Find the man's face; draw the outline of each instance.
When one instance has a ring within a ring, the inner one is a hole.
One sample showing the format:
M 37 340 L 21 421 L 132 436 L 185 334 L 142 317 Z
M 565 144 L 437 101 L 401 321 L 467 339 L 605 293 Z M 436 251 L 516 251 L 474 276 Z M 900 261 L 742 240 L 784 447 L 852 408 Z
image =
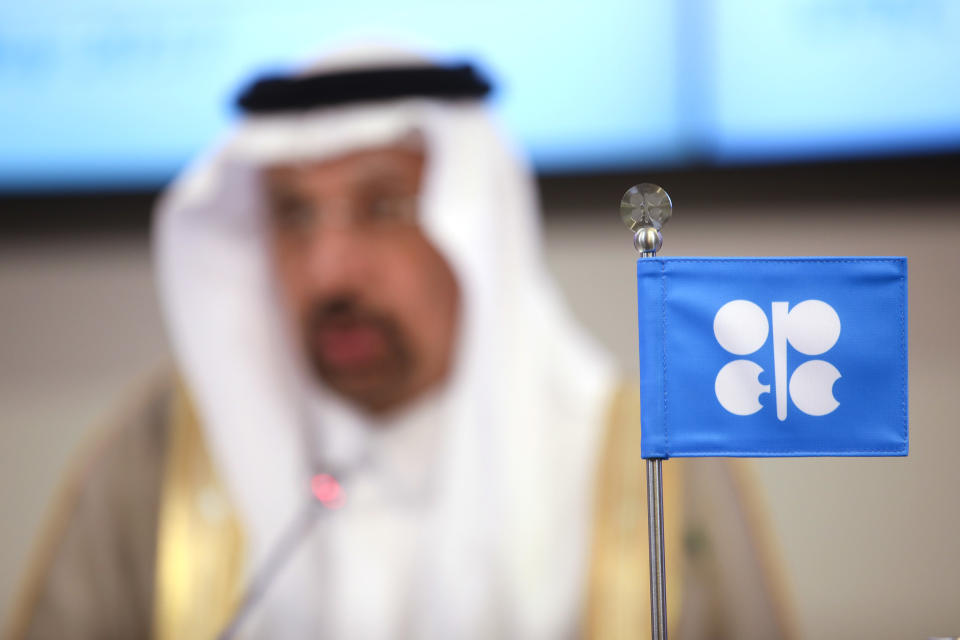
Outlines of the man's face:
M 271 166 L 263 174 L 268 211 L 272 254 L 281 294 L 296 333 L 315 373 L 331 388 L 368 411 L 385 412 L 400 405 L 443 380 L 450 366 L 458 313 L 458 287 L 449 266 L 417 225 L 417 205 L 425 163 L 424 153 L 400 145 L 361 151 L 311 164 Z

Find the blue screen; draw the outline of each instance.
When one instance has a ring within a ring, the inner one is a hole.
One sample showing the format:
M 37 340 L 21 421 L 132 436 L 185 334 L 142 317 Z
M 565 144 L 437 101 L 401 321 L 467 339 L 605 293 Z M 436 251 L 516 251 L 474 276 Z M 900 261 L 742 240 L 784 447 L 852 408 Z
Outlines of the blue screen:
M 694 161 L 720 164 L 960 149 L 960 5 L 952 2 L 880 2 L 808 0 L 650 1 L 595 0 L 591 2 L 516 0 L 324 3 L 313 0 L 220 0 L 50 1 L 0 5 L 0 190 L 158 186 L 222 133 L 235 114 L 231 104 L 235 91 L 257 71 L 283 69 L 339 44 L 366 39 L 412 45 L 446 60 L 474 59 L 496 80 L 494 103 L 503 121 L 542 171 L 595 170 L 640 167 L 679 167 Z

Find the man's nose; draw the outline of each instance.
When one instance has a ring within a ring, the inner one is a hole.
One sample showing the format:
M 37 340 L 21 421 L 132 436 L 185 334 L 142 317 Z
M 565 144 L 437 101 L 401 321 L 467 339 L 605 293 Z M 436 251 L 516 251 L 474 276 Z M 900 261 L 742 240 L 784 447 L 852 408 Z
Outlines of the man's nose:
M 321 293 L 360 287 L 371 277 L 371 261 L 374 257 L 371 252 L 369 239 L 364 236 L 356 226 L 348 224 L 338 225 L 331 224 L 317 230 L 313 235 L 308 250 L 308 268 L 315 286 Z

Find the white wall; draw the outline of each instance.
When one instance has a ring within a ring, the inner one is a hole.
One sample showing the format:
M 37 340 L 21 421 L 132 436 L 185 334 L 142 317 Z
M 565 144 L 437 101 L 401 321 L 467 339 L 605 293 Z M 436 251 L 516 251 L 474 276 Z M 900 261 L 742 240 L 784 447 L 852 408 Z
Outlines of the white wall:
M 742 211 L 679 211 L 665 231 L 663 255 L 898 254 L 910 256 L 911 452 L 908 459 L 808 460 L 766 460 L 753 463 L 770 517 L 802 638 L 897 638 L 960 634 L 960 482 L 954 457 L 960 449 L 960 345 L 956 327 L 960 314 L 960 223 L 957 205 L 912 207 L 890 204 L 884 207 L 812 206 Z M 166 350 L 153 294 L 146 240 L 128 237 L 69 241 L 0 242 L 0 481 L 4 519 L 0 539 L 0 602 L 8 609 L 34 536 L 70 454 L 121 401 L 124 394 L 165 362 Z M 627 372 L 636 367 L 634 255 L 629 236 L 612 209 L 551 219 L 547 231 L 547 257 L 579 318 L 615 353 Z

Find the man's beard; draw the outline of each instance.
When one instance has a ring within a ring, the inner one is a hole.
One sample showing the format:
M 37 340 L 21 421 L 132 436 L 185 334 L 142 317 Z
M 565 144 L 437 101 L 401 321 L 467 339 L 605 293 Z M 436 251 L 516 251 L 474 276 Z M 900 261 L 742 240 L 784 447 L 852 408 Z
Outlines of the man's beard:
M 364 405 L 377 405 L 389 401 L 395 394 L 402 393 L 413 369 L 414 358 L 405 335 L 395 320 L 390 316 L 364 305 L 355 296 L 344 295 L 318 301 L 312 305 L 305 319 L 304 335 L 310 364 L 315 374 L 330 387 L 348 398 Z

